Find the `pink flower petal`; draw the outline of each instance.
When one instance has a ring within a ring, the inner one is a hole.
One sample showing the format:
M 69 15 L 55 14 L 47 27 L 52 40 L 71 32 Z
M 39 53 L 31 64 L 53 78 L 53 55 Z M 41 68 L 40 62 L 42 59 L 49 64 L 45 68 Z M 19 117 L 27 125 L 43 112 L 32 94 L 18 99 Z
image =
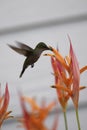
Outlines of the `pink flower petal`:
M 77 59 L 73 50 L 72 45 L 70 38 L 69 37 L 70 44 L 70 48 L 71 62 L 71 69 L 73 77 L 73 92 L 72 99 L 76 108 L 78 107 L 79 94 L 79 90 L 80 76 L 79 65 Z

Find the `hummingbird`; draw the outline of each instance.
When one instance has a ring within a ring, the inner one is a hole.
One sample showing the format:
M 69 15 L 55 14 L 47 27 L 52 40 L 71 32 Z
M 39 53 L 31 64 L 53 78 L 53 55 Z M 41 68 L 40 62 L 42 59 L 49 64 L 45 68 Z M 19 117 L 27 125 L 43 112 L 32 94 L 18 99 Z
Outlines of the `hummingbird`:
M 49 47 L 43 42 L 39 42 L 34 49 L 27 45 L 18 41 L 16 41 L 18 47 L 8 44 L 9 47 L 18 53 L 25 56 L 26 58 L 24 62 L 22 70 L 19 77 L 21 78 L 23 74 L 28 67 L 29 66 L 31 66 L 32 69 L 34 67 L 34 63 L 37 62 L 37 61 L 39 58 L 42 52 L 46 50 L 51 50 L 50 47 Z

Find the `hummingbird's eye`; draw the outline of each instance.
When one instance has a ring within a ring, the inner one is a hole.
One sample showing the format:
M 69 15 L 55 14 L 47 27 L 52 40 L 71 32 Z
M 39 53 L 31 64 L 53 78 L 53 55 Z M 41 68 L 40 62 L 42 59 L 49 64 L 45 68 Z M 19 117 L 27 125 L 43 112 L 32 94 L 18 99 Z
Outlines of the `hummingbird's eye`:
M 48 49 L 48 47 L 45 43 L 41 42 L 37 45 L 39 45 L 39 48 L 46 49 Z
M 47 48 L 48 47 L 44 44 L 43 43 L 41 47 L 43 48 Z

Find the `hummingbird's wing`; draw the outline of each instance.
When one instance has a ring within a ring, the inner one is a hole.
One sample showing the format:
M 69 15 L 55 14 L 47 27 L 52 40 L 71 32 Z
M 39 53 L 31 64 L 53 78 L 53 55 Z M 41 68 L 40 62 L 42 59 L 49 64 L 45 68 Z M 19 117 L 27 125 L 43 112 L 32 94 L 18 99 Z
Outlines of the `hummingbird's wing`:
M 27 45 L 21 42 L 17 41 L 15 41 L 20 49 L 24 49 L 30 51 L 32 50 L 33 52 L 33 49 Z
M 8 44 L 9 47 L 18 53 L 25 56 L 29 56 L 31 53 L 32 55 L 33 49 L 24 44 L 21 44 L 17 43 L 21 46 L 20 47 L 19 49 L 18 47 Z M 23 48 L 23 46 L 24 46 L 24 47 Z M 28 47 L 28 48 L 27 49 L 27 47 Z

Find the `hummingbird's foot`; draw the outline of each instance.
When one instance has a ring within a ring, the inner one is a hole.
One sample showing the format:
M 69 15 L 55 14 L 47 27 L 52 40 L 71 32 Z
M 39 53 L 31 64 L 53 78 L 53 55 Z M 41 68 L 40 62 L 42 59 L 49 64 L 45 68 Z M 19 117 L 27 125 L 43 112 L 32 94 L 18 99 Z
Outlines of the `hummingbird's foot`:
M 34 64 L 32 64 L 31 67 L 32 69 L 34 66 Z

